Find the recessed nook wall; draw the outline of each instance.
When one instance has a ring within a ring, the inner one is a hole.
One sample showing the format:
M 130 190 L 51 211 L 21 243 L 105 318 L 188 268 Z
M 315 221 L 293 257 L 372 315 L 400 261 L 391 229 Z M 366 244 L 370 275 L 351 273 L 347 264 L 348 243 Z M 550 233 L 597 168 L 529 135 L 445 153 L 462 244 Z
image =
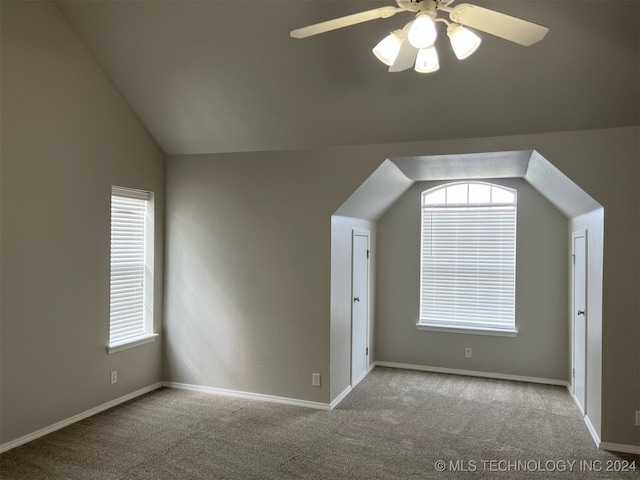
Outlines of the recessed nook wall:
M 568 383 L 571 358 L 570 332 L 569 241 L 572 230 L 586 222 L 596 231 L 603 232 L 603 207 L 534 149 L 470 154 L 419 156 L 387 159 L 338 210 L 332 222 L 332 289 L 331 400 L 335 400 L 349 388 L 349 371 L 348 342 L 341 336 L 348 333 L 346 312 L 340 312 L 340 285 L 334 282 L 346 258 L 345 241 L 346 229 L 340 227 L 339 214 L 346 212 L 353 218 L 374 223 L 377 232 L 375 330 L 375 360 L 395 363 L 531 377 Z M 420 191 L 451 180 L 490 179 L 494 183 L 517 188 L 519 193 L 516 316 L 519 339 L 416 331 L 419 303 Z M 602 370 L 602 282 L 596 281 L 589 288 L 589 309 L 596 310 L 590 317 L 588 372 L 589 377 L 599 375 Z M 600 438 L 602 384 L 595 379 L 587 384 L 588 400 L 587 420 L 595 439 Z M 594 276 L 602 276 L 603 244 L 597 241 L 589 246 L 588 257 Z M 478 346 L 472 363 L 462 355 L 470 342 Z
M 376 360 L 397 363 L 531 377 L 561 381 L 567 380 L 568 347 L 568 271 L 565 263 L 569 254 L 566 240 L 568 219 L 524 180 L 517 179 L 484 179 L 488 182 L 517 190 L 516 283 L 515 319 L 518 334 L 515 338 L 415 330 L 419 317 L 420 293 L 420 198 L 423 191 L 448 182 L 418 182 L 394 204 L 378 222 L 378 268 Z M 464 356 L 465 346 L 473 349 L 473 357 L 469 359 Z

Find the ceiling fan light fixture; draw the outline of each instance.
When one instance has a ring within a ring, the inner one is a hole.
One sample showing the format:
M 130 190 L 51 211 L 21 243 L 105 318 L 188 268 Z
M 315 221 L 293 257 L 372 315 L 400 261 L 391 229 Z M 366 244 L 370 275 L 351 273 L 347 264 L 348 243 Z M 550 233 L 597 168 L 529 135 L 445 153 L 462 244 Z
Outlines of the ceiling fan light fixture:
M 431 73 L 437 71 L 439 68 L 439 61 L 437 52 L 434 46 L 419 49 L 416 60 L 414 68 L 416 72 L 421 73 Z
M 435 21 L 431 15 L 427 13 L 419 13 L 408 30 L 408 41 L 416 48 L 426 48 L 430 47 L 435 43 L 437 36 Z
M 473 54 L 477 50 L 481 43 L 481 39 L 476 34 L 469 30 L 458 24 L 452 23 L 447 27 L 447 35 L 449 36 L 452 48 L 456 56 L 459 60 L 463 60 Z
M 294 38 L 303 38 L 378 19 L 387 18 L 401 12 L 411 12 L 416 16 L 400 30 L 396 30 L 382 40 L 373 48 L 373 52 L 378 59 L 389 67 L 388 72 L 399 72 L 410 69 L 413 64 L 416 71 L 425 73 L 439 70 L 439 60 L 434 46 L 437 38 L 436 23 L 441 22 L 447 24 L 447 32 L 454 52 L 458 59 L 462 60 L 473 54 L 482 41 L 473 31 L 483 32 L 523 46 L 529 46 L 541 41 L 549 31 L 548 27 L 543 26 L 486 8 L 466 3 L 451 7 L 454 0 L 395 0 L 397 6 L 385 6 L 328 20 L 291 31 L 290 36 Z M 437 18 L 440 11 L 447 13 L 449 19 Z
M 380 61 L 388 66 L 393 65 L 398 56 L 404 38 L 404 32 L 401 30 L 396 30 L 381 40 L 372 50 L 374 54 Z

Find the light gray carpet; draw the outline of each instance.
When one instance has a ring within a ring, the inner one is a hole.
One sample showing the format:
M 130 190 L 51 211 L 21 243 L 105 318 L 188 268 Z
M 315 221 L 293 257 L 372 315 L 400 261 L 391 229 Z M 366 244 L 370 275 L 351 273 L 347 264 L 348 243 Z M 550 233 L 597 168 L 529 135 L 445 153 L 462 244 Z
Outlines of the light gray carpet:
M 615 471 L 630 461 L 640 468 L 640 457 L 597 450 L 567 390 L 562 387 L 401 370 L 377 368 L 332 412 L 258 401 L 166 389 L 156 391 L 0 455 L 0 479 L 105 479 L 131 480 L 154 479 L 420 479 L 486 478 L 639 479 L 640 472 L 605 471 L 609 465 Z

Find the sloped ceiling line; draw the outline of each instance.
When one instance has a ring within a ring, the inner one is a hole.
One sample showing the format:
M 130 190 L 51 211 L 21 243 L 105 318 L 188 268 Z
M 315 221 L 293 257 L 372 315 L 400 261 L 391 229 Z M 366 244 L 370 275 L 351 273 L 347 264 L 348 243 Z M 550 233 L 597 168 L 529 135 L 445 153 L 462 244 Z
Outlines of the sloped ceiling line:
M 467 154 L 404 157 L 388 159 L 383 162 L 338 209 L 334 215 L 377 221 L 414 183 L 424 181 L 493 178 L 522 178 L 526 181 L 567 217 L 572 218 L 602 208 L 600 204 L 535 150 L 523 150 L 521 151 L 491 152 Z
M 528 48 L 484 34 L 482 46 L 472 57 L 459 62 L 448 45 L 443 25 L 439 26 L 440 71 L 425 75 L 412 70 L 392 74 L 370 53 L 373 46 L 393 29 L 402 27 L 410 15 L 372 21 L 301 40 L 289 38 L 289 31 L 315 22 L 395 3 L 391 0 L 297 0 L 111 1 L 55 0 L 55 4 L 165 152 L 170 155 L 305 149 L 346 145 L 361 145 L 504 136 L 620 127 L 638 124 L 640 112 L 638 20 L 640 2 L 619 0 L 612 9 L 609 0 L 583 2 L 522 0 L 516 1 L 476 0 L 472 3 L 550 27 L 549 34 L 540 42 Z

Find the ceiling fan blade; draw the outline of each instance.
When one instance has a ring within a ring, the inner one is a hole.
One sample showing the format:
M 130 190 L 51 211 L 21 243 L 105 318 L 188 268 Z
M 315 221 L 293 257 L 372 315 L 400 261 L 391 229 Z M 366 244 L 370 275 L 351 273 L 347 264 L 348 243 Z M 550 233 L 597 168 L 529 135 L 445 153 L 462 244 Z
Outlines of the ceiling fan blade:
M 543 26 L 501 13 L 488 9 L 469 4 L 460 4 L 449 11 L 449 16 L 452 21 L 499 37 L 519 44 L 525 46 L 529 46 L 538 42 L 544 38 L 549 29 Z
M 383 7 L 350 15 L 312 25 L 291 31 L 290 36 L 294 38 L 304 38 L 337 29 L 380 18 L 387 18 L 398 12 L 408 10 L 405 8 L 400 8 L 390 6 Z
M 388 72 L 398 72 L 406 70 L 414 66 L 416 59 L 418 49 L 411 45 L 406 37 L 402 42 L 398 55 L 395 61 L 389 68 Z

